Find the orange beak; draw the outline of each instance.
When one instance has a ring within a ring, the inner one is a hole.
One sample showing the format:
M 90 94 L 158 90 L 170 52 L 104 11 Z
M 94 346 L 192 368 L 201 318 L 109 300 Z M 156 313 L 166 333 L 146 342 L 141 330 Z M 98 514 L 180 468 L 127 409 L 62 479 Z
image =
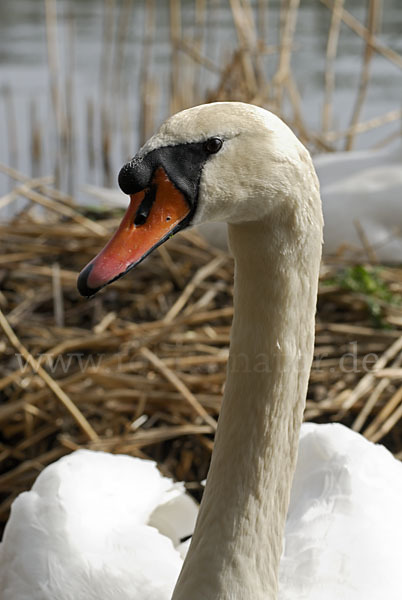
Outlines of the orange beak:
M 126 213 L 117 231 L 105 247 L 81 272 L 78 278 L 78 289 L 82 296 L 91 296 L 104 286 L 120 277 L 146 257 L 150 252 L 168 238 L 189 215 L 191 208 L 185 197 L 171 182 L 163 168 L 159 167 L 155 172 L 151 183 L 151 187 L 130 196 L 131 200 Z

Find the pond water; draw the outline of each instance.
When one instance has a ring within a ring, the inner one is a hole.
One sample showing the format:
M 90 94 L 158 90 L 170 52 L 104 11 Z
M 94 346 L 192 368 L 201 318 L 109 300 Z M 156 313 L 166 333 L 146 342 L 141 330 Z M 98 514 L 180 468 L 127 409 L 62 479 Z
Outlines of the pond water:
M 127 158 L 135 153 L 140 142 L 140 79 L 144 56 L 143 42 L 147 15 L 145 1 L 137 1 L 57 0 L 57 45 L 51 53 L 59 62 L 58 80 L 61 100 L 70 98 L 73 151 L 69 160 L 61 163 L 51 93 L 46 39 L 45 4 L 44 0 L 17 0 L 0 4 L 0 161 L 30 176 L 54 174 L 57 164 L 61 187 L 76 194 L 82 202 L 87 199 L 81 188 L 86 183 L 115 185 L 115 175 Z M 301 0 L 292 57 L 292 69 L 301 93 L 304 118 L 309 127 L 319 130 L 321 121 L 326 44 L 331 12 L 317 0 Z M 364 45 L 359 37 L 343 25 L 335 68 L 336 82 L 333 110 L 333 129 L 345 129 L 350 122 L 359 81 Z M 154 121 L 156 125 L 169 114 L 168 92 L 170 83 L 171 61 L 169 2 L 155 0 L 155 27 L 150 64 L 151 77 L 155 92 L 155 110 Z M 371 81 L 360 119 L 365 120 L 402 107 L 402 71 L 382 56 L 374 55 L 371 67 Z M 236 36 L 229 1 L 209 0 L 206 13 L 202 53 L 219 65 L 236 45 Z M 402 10 L 400 0 L 383 0 L 379 41 L 402 55 Z M 258 27 L 267 45 L 276 45 L 279 37 L 279 0 L 270 2 Z M 356 137 L 356 148 L 368 148 L 399 129 L 401 124 L 394 123 Z M 109 110 L 110 154 L 109 176 L 105 178 L 105 160 L 100 127 L 100 106 L 106 102 Z M 195 1 L 181 1 L 182 34 L 189 39 L 200 31 L 195 28 Z M 110 31 L 117 32 L 127 26 L 127 35 L 121 51 L 115 43 L 105 47 L 103 29 L 108 14 L 106 6 L 110 8 Z M 217 83 L 217 75 L 204 67 L 197 70 L 198 91 L 202 94 Z M 365 23 L 366 8 L 361 0 L 346 0 L 345 7 L 358 19 Z M 277 55 L 264 58 L 264 67 L 270 76 L 275 72 Z M 13 183 L 7 176 L 0 174 L 0 193 L 4 194 Z M 36 160 L 32 155 L 32 129 L 36 130 Z M 108 93 L 114 85 L 121 91 L 115 96 Z

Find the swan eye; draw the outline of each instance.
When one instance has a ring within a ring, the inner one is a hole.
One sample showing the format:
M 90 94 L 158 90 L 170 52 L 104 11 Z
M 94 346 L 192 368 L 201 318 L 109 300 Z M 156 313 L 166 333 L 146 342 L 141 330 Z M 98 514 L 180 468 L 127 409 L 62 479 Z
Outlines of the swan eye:
M 205 141 L 204 146 L 205 150 L 210 154 L 213 154 L 218 152 L 221 148 L 223 144 L 223 140 L 221 138 L 217 137 L 213 137 Z

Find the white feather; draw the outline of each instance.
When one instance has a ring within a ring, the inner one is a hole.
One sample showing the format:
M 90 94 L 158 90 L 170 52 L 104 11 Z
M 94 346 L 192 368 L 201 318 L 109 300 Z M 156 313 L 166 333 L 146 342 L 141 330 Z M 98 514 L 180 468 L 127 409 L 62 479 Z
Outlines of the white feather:
M 30 492 L 22 493 L 13 504 L 11 517 L 5 532 L 4 540 L 0 547 L 0 587 L 3 600 L 94 600 L 118 598 L 140 598 L 148 600 L 169 599 L 183 560 L 176 548 L 184 521 L 187 534 L 192 532 L 197 511 L 195 504 L 188 496 L 184 496 L 184 487 L 159 474 L 155 463 L 125 456 L 80 450 L 47 467 L 39 476 Z M 172 538 L 160 533 L 156 527 L 163 519 L 163 507 L 170 518 L 170 528 L 163 531 L 171 534 Z
M 125 456 L 80 450 L 47 467 L 39 476 L 31 491 L 21 494 L 14 503 L 0 551 L 0 585 L 2 600 L 166 600 L 170 597 L 183 560 L 177 549 L 180 539 L 193 531 L 197 510 L 195 503 L 184 491 L 184 487 L 161 475 L 153 462 Z M 279 600 L 362 600 L 399 600 L 402 583 L 399 546 L 402 529 L 402 466 L 384 447 L 373 444 L 340 424 L 323 425 L 303 424 L 301 432 L 298 460 L 285 531 L 284 551 L 281 562 Z M 185 553 L 189 542 L 182 545 Z

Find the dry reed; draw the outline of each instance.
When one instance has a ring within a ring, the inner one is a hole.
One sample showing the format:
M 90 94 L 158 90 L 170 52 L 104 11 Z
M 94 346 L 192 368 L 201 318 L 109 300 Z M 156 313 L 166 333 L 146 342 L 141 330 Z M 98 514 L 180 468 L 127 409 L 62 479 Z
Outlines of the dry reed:
M 0 348 L 2 355 L 0 370 L 0 520 L 5 522 L 12 499 L 29 485 L 45 465 L 76 448 L 86 447 L 155 458 L 166 472 L 186 481 L 200 481 L 207 472 L 224 382 L 232 313 L 232 288 L 233 266 L 231 256 L 209 246 L 192 231 L 176 236 L 129 275 L 90 300 L 81 299 L 76 290 L 76 274 L 103 244 L 119 222 L 120 216 L 108 211 L 93 221 L 91 210 L 78 209 L 69 198 L 49 187 L 48 180 L 38 179 L 17 184 L 11 199 L 23 196 L 29 204 L 9 223 L 1 225 L 0 280 Z M 344 287 L 338 274 L 345 265 L 338 258 L 324 264 L 318 303 L 316 345 L 305 416 L 309 421 L 341 421 L 375 441 L 383 442 L 399 457 L 402 453 L 402 308 L 399 303 L 402 290 L 402 268 L 373 266 L 381 285 L 392 290 L 392 300 L 381 299 L 381 327 L 374 327 L 368 297 Z M 41 208 L 35 202 L 40 196 Z
M 154 458 L 165 472 L 185 481 L 198 481 L 206 476 L 222 396 L 232 315 L 232 258 L 209 246 L 194 233 L 184 233 L 169 241 L 129 275 L 87 302 L 79 298 L 75 285 L 77 272 L 102 246 L 120 219 L 116 212 L 91 212 L 77 207 L 69 196 L 52 187 L 53 177 L 31 179 L 2 164 L 0 170 L 18 182 L 0 201 L 0 209 L 23 198 L 27 205 L 8 223 L 0 225 L 0 353 L 0 520 L 4 523 L 14 496 L 28 488 L 44 466 L 76 448 L 86 447 Z M 285 118 L 310 149 L 333 150 L 335 141 L 344 140 L 350 149 L 358 133 L 402 118 L 399 108 L 363 123 L 359 119 L 369 83 L 370 64 L 374 51 L 401 68 L 402 58 L 376 38 L 378 1 L 371 0 L 367 28 L 346 11 L 341 0 L 319 0 L 333 11 L 328 40 L 322 131 L 310 131 L 305 124 L 300 93 L 292 73 L 291 62 L 299 1 L 283 0 L 279 46 L 269 45 L 264 37 L 270 12 L 268 2 L 259 1 L 255 12 L 249 0 L 231 0 L 230 5 L 238 44 L 218 65 L 206 52 L 211 38 L 208 23 L 217 4 L 196 0 L 193 40 L 185 33 L 180 0 L 170 0 L 170 92 L 166 104 L 172 112 L 192 103 L 217 100 L 239 100 L 261 104 L 284 116 L 284 105 L 291 106 Z M 319 294 L 315 353 L 305 413 L 306 420 L 343 422 L 372 440 L 381 442 L 402 459 L 402 310 L 399 302 L 402 290 L 402 268 L 375 266 L 375 277 L 391 294 L 376 300 L 382 319 L 373 326 L 372 298 L 347 288 L 338 274 L 347 266 L 339 258 L 324 264 Z M 92 170 L 101 159 L 106 180 L 111 176 L 112 129 L 116 122 L 114 97 L 125 97 L 128 84 L 123 66 L 132 0 L 124 1 L 115 27 L 115 0 L 109 0 L 105 5 L 99 84 L 100 103 L 87 99 L 87 155 Z M 365 53 L 351 126 L 342 132 L 330 130 L 335 86 L 334 65 L 342 22 L 365 41 Z M 47 33 L 51 95 L 59 139 L 57 155 L 60 162 L 66 151 L 62 142 L 69 141 L 67 152 L 72 152 L 74 78 L 61 85 L 59 75 L 56 0 L 46 0 Z M 159 112 L 159 89 L 152 73 L 156 2 L 147 0 L 139 85 L 141 104 L 138 127 L 142 141 L 153 131 Z M 10 165 L 16 165 L 18 151 L 13 93 L 6 89 Z M 44 137 L 35 104 L 31 106 L 33 161 L 40 163 Z M 133 125 L 128 101 L 120 104 L 126 152 L 131 151 L 129 133 Z M 277 64 L 272 80 L 265 72 L 264 58 L 269 55 Z M 206 96 L 201 83 L 203 74 L 214 76 Z M 71 19 L 69 50 L 73 47 L 74 24 Z M 370 242 L 362 240 L 370 258 Z

